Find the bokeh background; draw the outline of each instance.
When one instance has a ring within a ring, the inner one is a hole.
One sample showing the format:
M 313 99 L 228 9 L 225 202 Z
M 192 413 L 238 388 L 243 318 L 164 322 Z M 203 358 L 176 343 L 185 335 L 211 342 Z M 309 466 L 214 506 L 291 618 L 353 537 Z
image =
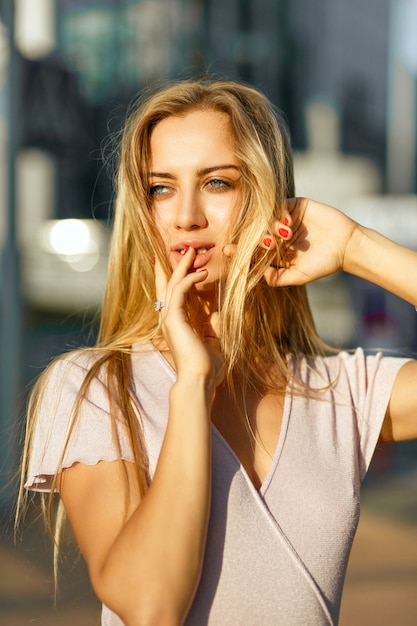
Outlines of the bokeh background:
M 129 104 L 142 88 L 167 79 L 185 78 L 206 72 L 249 82 L 261 88 L 284 113 L 292 134 L 298 194 L 329 202 L 365 224 L 417 250 L 416 150 L 417 146 L 417 0 L 73 0 L 0 0 L 0 533 L 0 623 L 9 626 L 36 623 L 55 626 L 97 624 L 97 603 L 89 588 L 84 568 L 68 531 L 60 597 L 54 609 L 50 544 L 38 521 L 36 505 L 31 508 L 20 542 L 14 547 L 10 523 L 15 501 L 15 483 L 10 482 L 19 464 L 26 397 L 32 380 L 57 353 L 93 342 L 105 278 L 112 209 L 112 157 Z M 414 442 L 378 449 L 363 491 L 363 513 L 348 572 L 341 624 L 417 625 L 417 448 Z M 341 274 L 316 283 L 309 288 L 316 324 L 324 339 L 340 347 L 384 348 L 395 354 L 417 354 L 417 315 L 412 306 L 361 280 Z

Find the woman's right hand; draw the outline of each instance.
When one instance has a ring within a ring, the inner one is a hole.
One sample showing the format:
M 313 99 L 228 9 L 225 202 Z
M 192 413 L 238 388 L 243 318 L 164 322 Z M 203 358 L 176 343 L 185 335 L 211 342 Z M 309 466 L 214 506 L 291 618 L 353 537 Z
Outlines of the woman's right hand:
M 204 557 L 211 499 L 211 428 L 210 413 L 215 387 L 221 381 L 224 368 L 219 345 L 220 332 L 218 314 L 213 313 L 199 335 L 189 323 L 186 308 L 187 295 L 197 283 L 204 280 L 207 272 L 190 272 L 196 251 L 189 249 L 168 281 L 158 260 L 155 265 L 157 298 L 165 304 L 160 313 L 162 331 L 177 370 L 177 380 L 169 390 L 169 410 L 165 432 L 151 484 L 144 496 L 139 493 L 135 463 L 127 461 L 103 461 L 91 466 L 79 462 L 64 470 L 60 483 L 61 495 L 79 545 L 87 561 L 93 586 L 100 600 L 119 615 L 126 625 L 149 624 L 183 624 L 200 580 Z M 161 391 L 161 412 L 164 408 L 164 380 Z M 150 416 L 164 424 L 165 416 Z
M 190 246 L 168 280 L 158 259 L 155 259 L 155 275 L 157 299 L 165 304 L 159 313 L 161 317 L 161 330 L 175 365 L 178 379 L 185 376 L 191 379 L 195 377 L 203 377 L 213 390 L 221 383 L 224 375 L 224 362 L 220 348 L 220 317 L 218 312 L 210 312 L 202 322 L 201 328 L 196 329 L 191 326 L 186 308 L 187 294 L 199 283 L 204 281 L 207 275 L 207 270 L 190 271 L 197 252 Z

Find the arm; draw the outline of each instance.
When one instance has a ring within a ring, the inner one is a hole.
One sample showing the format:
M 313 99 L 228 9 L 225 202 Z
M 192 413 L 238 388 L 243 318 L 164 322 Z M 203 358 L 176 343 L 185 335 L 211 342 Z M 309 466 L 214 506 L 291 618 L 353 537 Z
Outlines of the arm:
M 361 226 L 336 209 L 320 203 L 304 199 L 290 199 L 288 205 L 290 215 L 289 234 L 286 246 L 289 267 L 284 269 L 268 268 L 265 274 L 266 281 L 273 287 L 280 287 L 305 284 L 341 270 L 372 282 L 402 298 L 412 305 L 417 306 L 417 252 L 392 241 L 373 230 Z M 396 377 L 381 434 L 381 441 L 397 441 L 417 438 L 417 362 L 409 362 L 403 366 Z M 274 226 L 274 232 L 278 235 L 281 224 L 277 222 Z
M 402 298 L 417 307 L 417 252 L 403 246 L 388 239 L 375 231 L 356 225 L 348 244 L 344 257 L 343 270 L 372 282 Z
M 417 253 L 386 238 L 374 231 L 358 225 L 355 229 L 346 253 L 344 270 L 374 283 L 415 305 L 417 304 Z M 398 373 L 394 383 L 388 407 L 381 432 L 380 441 L 385 442 L 401 441 L 417 438 L 417 360 L 404 365 Z
M 202 567 L 210 505 L 211 465 L 210 411 L 216 385 L 221 381 L 222 362 L 214 339 L 200 340 L 187 323 L 184 311 L 184 296 L 194 283 L 205 278 L 205 274 L 186 273 L 196 254 L 192 249 L 177 267 L 169 284 L 163 287 L 163 276 L 159 275 L 159 295 L 165 302 L 163 323 L 164 333 L 177 369 L 177 380 L 170 393 L 170 408 L 167 430 L 152 484 L 141 502 L 135 483 L 133 463 L 102 462 L 93 467 L 79 464 L 63 472 L 60 487 L 61 495 L 76 537 L 88 565 L 93 586 L 99 598 L 122 618 L 127 626 L 154 624 L 178 625 L 183 623 L 197 587 Z M 124 493 L 122 469 L 128 476 L 128 491 Z
M 305 284 L 332 274 L 340 270 L 350 273 L 379 285 L 411 303 L 417 306 L 417 280 L 411 280 L 411 276 L 417 276 L 417 251 L 411 250 L 387 238 L 373 230 L 363 227 L 333 207 L 310 200 L 302 199 L 290 199 L 288 203 L 290 214 L 289 236 L 284 244 L 284 261 L 288 262 L 288 267 L 277 269 L 270 267 L 265 274 L 265 279 L 271 287 L 280 287 Z M 277 221 L 273 228 L 277 235 L 282 225 Z
M 413 439 L 417 439 L 417 361 L 411 361 L 402 366 L 397 375 L 395 380 L 380 437 L 381 442 L 403 441 Z
M 121 616 L 127 626 L 154 624 L 181 624 L 197 587 L 202 564 L 210 500 L 210 437 L 205 400 L 195 381 L 190 381 L 190 387 L 180 386 L 172 391 L 169 424 L 154 479 L 146 495 L 140 503 L 135 483 L 133 464 L 125 463 L 129 484 L 126 501 L 124 489 L 122 468 L 118 462 L 102 462 L 92 467 L 79 464 L 63 472 L 60 490 L 63 501 L 80 548 L 87 562 L 93 586 L 100 600 Z M 189 424 L 190 420 L 196 425 L 193 433 Z

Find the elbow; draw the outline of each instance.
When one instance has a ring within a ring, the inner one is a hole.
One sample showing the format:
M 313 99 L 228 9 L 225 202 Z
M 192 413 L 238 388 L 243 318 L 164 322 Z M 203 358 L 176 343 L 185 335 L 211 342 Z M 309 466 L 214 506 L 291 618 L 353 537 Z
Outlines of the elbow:
M 183 626 L 189 607 L 180 606 L 173 597 L 170 601 L 169 594 L 157 597 L 150 592 L 149 584 L 142 584 L 132 585 L 132 581 L 113 576 L 104 570 L 96 572 L 90 572 L 90 580 L 95 593 L 100 601 L 108 608 L 119 616 L 125 626 Z
M 120 616 L 126 626 L 183 626 L 186 617 L 182 618 L 173 611 L 169 611 L 166 607 L 160 606 L 158 607 L 153 607 L 153 609 L 149 611 L 139 611 L 133 615 L 129 616 Z

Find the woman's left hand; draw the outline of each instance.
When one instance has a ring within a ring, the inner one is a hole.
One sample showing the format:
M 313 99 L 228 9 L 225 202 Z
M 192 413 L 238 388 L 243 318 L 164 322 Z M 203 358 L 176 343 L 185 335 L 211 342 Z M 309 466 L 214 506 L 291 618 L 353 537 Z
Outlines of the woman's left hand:
M 275 238 L 281 240 L 280 254 L 281 262 L 279 266 L 271 265 L 265 270 L 264 277 L 270 287 L 280 287 L 306 284 L 334 273 L 344 268 L 345 254 L 354 231 L 359 225 L 335 208 L 315 201 L 303 198 L 296 198 L 287 200 L 287 210 L 281 221 L 275 221 L 270 228 L 273 237 L 266 235 L 259 245 L 264 249 L 274 250 L 277 246 Z M 231 245 L 224 246 L 224 253 L 228 256 L 232 256 L 235 246 Z
M 268 284 L 274 287 L 306 284 L 334 273 L 344 268 L 345 255 L 354 232 L 358 227 L 357 223 L 335 208 L 315 201 L 303 198 L 295 198 L 287 201 L 287 206 L 291 217 L 290 222 L 289 236 L 282 245 L 287 247 L 284 256 L 285 267 L 276 268 L 271 266 L 266 271 L 264 275 Z M 275 226 L 278 237 L 281 226 L 278 222 Z

